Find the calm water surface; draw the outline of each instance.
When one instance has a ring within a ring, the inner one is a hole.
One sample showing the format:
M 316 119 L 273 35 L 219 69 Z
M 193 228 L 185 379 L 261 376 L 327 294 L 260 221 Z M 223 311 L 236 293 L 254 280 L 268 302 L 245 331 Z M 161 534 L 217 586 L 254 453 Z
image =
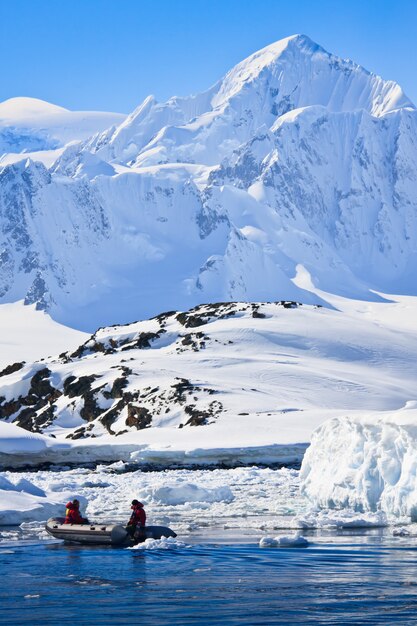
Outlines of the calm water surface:
M 265 625 L 270 624 L 417 624 L 417 543 L 409 539 L 356 533 L 333 536 L 309 537 L 310 545 L 306 548 L 260 548 L 256 543 L 212 544 L 185 544 L 166 550 L 136 550 L 69 546 L 61 543 L 44 542 L 22 543 L 11 542 L 0 545 L 0 624 L 71 624 L 84 625 L 131 624 L 158 625 L 221 624 Z

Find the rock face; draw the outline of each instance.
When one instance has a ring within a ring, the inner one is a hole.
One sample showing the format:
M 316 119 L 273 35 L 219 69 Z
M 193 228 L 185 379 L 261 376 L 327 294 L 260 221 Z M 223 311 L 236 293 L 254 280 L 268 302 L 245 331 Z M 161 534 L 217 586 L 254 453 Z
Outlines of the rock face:
M 304 36 L 298 35 L 273 44 L 244 60 L 207 92 L 188 98 L 174 98 L 163 104 L 149 98 L 121 123 L 78 144 L 69 145 L 51 168 L 25 160 L 0 169 L 0 303 L 22 299 L 50 312 L 56 320 L 88 330 L 117 320 L 123 322 L 169 309 L 186 309 L 200 302 L 286 299 L 313 303 L 318 300 L 308 291 L 312 284 L 326 291 L 354 297 L 377 298 L 371 290 L 417 294 L 414 268 L 417 246 L 417 111 L 398 85 L 374 75 L 352 62 L 335 57 Z

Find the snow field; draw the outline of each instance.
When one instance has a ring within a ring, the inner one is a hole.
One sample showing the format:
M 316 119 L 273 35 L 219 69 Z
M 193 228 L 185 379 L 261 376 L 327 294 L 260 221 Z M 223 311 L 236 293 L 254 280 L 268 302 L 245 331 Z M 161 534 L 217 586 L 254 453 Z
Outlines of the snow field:
M 75 349 L 81 343 L 87 339 L 88 335 L 53 321 L 48 314 L 36 310 L 35 305 L 24 305 L 22 301 L 0 305 L 0 365 L 0 370 L 7 365 L 20 361 L 31 361 L 57 354 L 65 350 Z

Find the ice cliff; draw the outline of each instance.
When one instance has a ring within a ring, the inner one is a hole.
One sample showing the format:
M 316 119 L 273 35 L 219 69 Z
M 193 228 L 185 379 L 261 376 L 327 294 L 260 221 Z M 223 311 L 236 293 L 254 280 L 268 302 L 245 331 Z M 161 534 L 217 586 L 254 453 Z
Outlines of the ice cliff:
M 337 509 L 346 508 L 361 512 L 382 512 L 388 517 L 405 517 L 417 522 L 417 402 L 409 402 L 402 410 L 394 412 L 384 412 L 352 417 L 345 416 L 332 419 L 320 426 L 313 434 L 311 444 L 304 457 L 301 470 L 302 490 L 316 506 L 325 509 Z

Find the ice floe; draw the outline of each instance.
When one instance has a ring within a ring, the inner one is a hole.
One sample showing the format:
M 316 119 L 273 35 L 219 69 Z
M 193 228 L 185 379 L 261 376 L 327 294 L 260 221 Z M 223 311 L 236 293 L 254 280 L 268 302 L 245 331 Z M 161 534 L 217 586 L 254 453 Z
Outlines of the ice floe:
M 222 486 L 209 489 L 194 484 L 186 483 L 177 485 L 157 487 L 152 487 L 141 491 L 141 496 L 149 501 L 153 501 L 157 504 L 178 505 L 185 504 L 191 502 L 223 502 L 230 503 L 234 498 L 233 494 L 229 486 Z
M 222 537 L 226 532 L 228 536 L 240 535 L 244 532 L 258 536 L 260 532 L 273 535 L 277 528 L 289 527 L 289 523 L 294 515 L 301 514 L 307 502 L 298 492 L 298 471 L 285 468 L 280 470 L 252 467 L 229 470 L 172 470 L 160 472 L 149 472 L 135 471 L 123 474 L 116 470 L 122 467 L 118 466 L 101 466 L 95 470 L 84 468 L 60 471 L 43 470 L 35 472 L 5 472 L 1 475 L 11 491 L 21 481 L 28 481 L 27 489 L 31 491 L 38 489 L 46 494 L 45 498 L 24 493 L 26 514 L 22 517 L 18 506 L 8 505 L 9 513 L 6 521 L 0 523 L 17 525 L 31 520 L 45 520 L 52 515 L 64 515 L 66 500 L 76 497 L 80 500 L 83 513 L 90 519 L 97 521 L 111 521 L 122 524 L 129 520 L 131 499 L 138 498 L 144 503 L 149 524 L 169 526 L 179 535 L 192 535 Z M 53 512 L 39 511 L 36 517 L 30 510 L 33 503 L 54 503 Z M 6 502 L 7 494 L 17 492 L 0 490 L 0 507 Z M 23 526 L 24 531 L 34 530 Z
M 258 545 L 262 548 L 274 547 L 306 547 L 310 544 L 304 537 L 297 533 L 293 535 L 283 535 L 275 537 L 262 537 Z
M 382 512 L 372 513 L 360 513 L 349 510 L 306 510 L 303 514 L 295 516 L 291 522 L 292 527 L 303 529 L 347 528 L 377 528 L 387 526 L 389 522 L 386 515 Z
M 19 525 L 25 522 L 30 522 L 44 520 L 55 515 L 62 515 L 64 511 L 64 501 L 68 494 L 61 494 L 58 502 L 56 496 L 52 498 L 43 490 L 24 478 L 20 478 L 14 483 L 3 475 L 0 475 L 0 525 Z
M 154 539 L 150 538 L 145 540 L 144 542 L 132 547 L 126 548 L 132 550 L 166 550 L 190 548 L 191 546 L 174 538 L 170 537 L 163 537 L 160 539 Z
M 393 536 L 404 537 L 408 537 L 412 534 L 410 532 L 407 528 L 401 527 L 397 528 L 395 528 L 392 530 L 392 534 Z

